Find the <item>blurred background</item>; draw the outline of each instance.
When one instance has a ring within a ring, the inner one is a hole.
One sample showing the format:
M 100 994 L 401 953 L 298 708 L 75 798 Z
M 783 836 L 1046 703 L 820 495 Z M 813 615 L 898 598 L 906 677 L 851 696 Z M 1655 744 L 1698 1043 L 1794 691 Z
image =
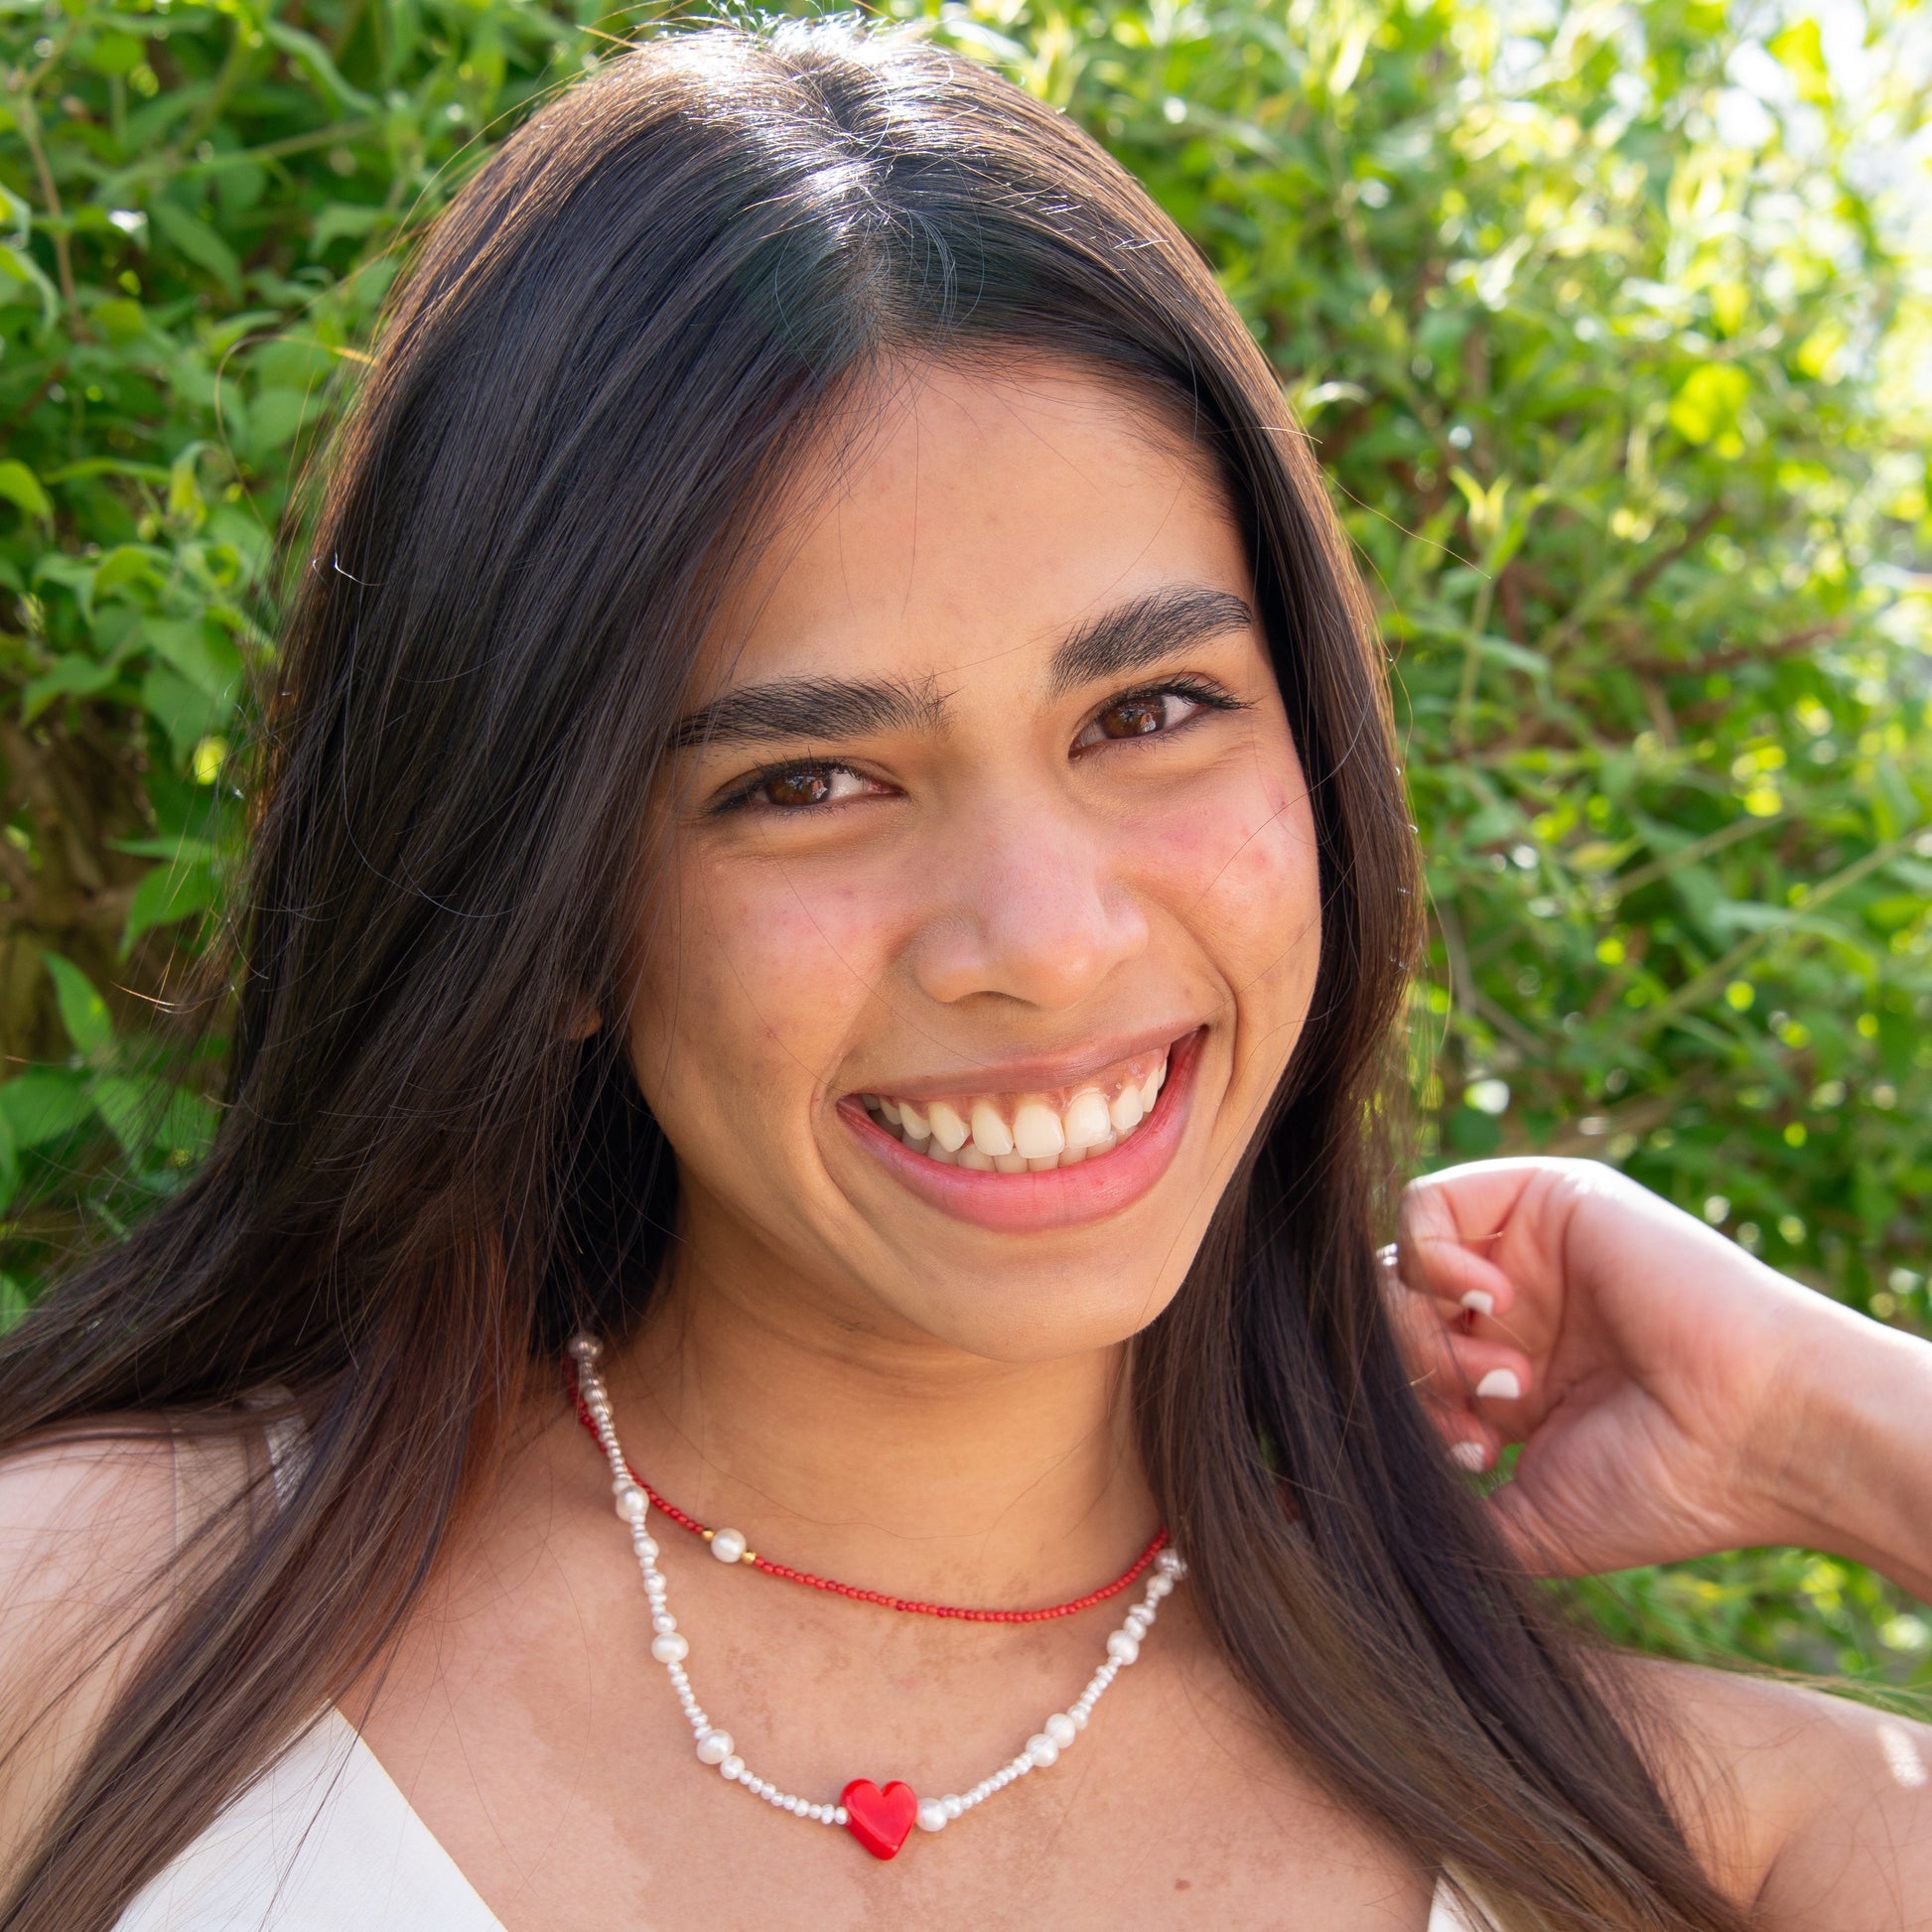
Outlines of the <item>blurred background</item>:
M 1932 1333 L 1932 9 L 1884 0 L 1810 8 L 1704 0 L 907 1 L 891 9 L 1066 109 L 1139 174 L 1214 262 L 1316 443 L 1381 611 L 1430 881 L 1434 936 L 1411 1016 L 1419 1161 L 1549 1149 L 1612 1162 L 1779 1266 L 1886 1321 Z M 223 1004 L 196 969 L 220 934 L 223 870 L 241 824 L 249 682 L 273 676 L 274 545 L 352 378 L 407 240 L 531 106 L 633 37 L 696 15 L 676 5 L 604 12 L 585 0 L 0 0 L 0 1320 L 24 1309 L 65 1254 L 113 1232 L 183 1180 L 212 1129 Z M 1877 1690 L 1932 1687 L 1932 1614 L 1844 1562 L 1769 1550 L 1591 1583 L 1583 1605 L 1617 1636 L 1659 1651 L 1843 1675 Z M 211 1023 L 189 1064 L 163 1042 L 181 1005 Z

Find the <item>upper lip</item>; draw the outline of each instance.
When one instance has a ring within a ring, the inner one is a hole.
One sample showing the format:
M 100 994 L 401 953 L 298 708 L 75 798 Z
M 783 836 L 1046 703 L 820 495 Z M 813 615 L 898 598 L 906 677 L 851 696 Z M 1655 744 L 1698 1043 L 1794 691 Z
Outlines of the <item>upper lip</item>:
M 1200 1023 L 1158 1026 L 1044 1056 L 981 1061 L 947 1072 L 871 1082 L 849 1089 L 846 1097 L 867 1092 L 915 1101 L 972 1093 L 1030 1092 L 1073 1086 L 1124 1060 L 1172 1048 L 1199 1031 Z

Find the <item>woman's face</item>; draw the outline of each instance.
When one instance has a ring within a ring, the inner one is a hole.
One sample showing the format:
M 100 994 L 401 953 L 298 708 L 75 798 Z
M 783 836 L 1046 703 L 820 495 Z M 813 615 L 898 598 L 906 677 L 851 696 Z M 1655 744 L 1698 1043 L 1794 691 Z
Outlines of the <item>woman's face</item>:
M 1016 360 L 1007 374 L 912 368 L 857 424 L 835 425 L 790 496 L 796 507 L 712 637 L 674 780 L 658 806 L 668 873 L 651 902 L 629 1030 L 636 1076 L 679 1161 L 692 1275 L 795 1320 L 828 1317 L 848 1331 L 939 1340 L 989 1359 L 1037 1361 L 1119 1342 L 1159 1314 L 1177 1288 L 1306 1021 L 1319 945 L 1316 848 L 1305 782 L 1258 626 L 1244 545 L 1205 458 L 1129 393 L 1075 367 Z

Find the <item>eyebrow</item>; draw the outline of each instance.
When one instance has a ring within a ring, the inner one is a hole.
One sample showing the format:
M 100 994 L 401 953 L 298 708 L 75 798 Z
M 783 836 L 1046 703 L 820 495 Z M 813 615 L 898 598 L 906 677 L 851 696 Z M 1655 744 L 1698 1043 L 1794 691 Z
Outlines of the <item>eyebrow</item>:
M 681 718 L 672 736 L 675 747 L 716 749 L 751 743 L 840 740 L 890 732 L 934 734 L 944 727 L 945 699 L 934 680 L 778 679 L 734 690 Z M 1055 697 L 1104 678 L 1127 676 L 1178 651 L 1255 623 L 1254 612 L 1242 598 L 1202 586 L 1182 584 L 1135 598 L 1083 623 L 1053 650 L 1047 684 Z
M 1099 616 L 1068 636 L 1054 652 L 1048 677 L 1053 694 L 1062 695 L 1085 684 L 1136 672 L 1175 652 L 1254 623 L 1254 612 L 1242 598 L 1201 586 L 1183 585 L 1147 594 Z
M 744 743 L 853 738 L 885 732 L 933 733 L 941 726 L 944 702 L 933 681 L 819 679 L 773 680 L 734 691 L 684 717 L 675 729 L 674 744 L 680 749 L 699 744 L 712 748 Z

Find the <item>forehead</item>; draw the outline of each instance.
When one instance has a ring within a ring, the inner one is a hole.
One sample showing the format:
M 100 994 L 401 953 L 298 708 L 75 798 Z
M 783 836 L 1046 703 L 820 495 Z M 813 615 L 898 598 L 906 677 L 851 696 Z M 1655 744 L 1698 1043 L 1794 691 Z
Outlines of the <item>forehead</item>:
M 730 607 L 699 677 L 708 695 L 773 677 L 884 675 L 948 680 L 976 666 L 1019 670 L 1105 610 L 1179 582 L 1249 596 L 1248 558 L 1207 454 L 1131 387 L 1069 365 L 1020 363 L 1002 372 L 927 366 L 899 370 L 825 426 L 794 475 L 774 537 Z

